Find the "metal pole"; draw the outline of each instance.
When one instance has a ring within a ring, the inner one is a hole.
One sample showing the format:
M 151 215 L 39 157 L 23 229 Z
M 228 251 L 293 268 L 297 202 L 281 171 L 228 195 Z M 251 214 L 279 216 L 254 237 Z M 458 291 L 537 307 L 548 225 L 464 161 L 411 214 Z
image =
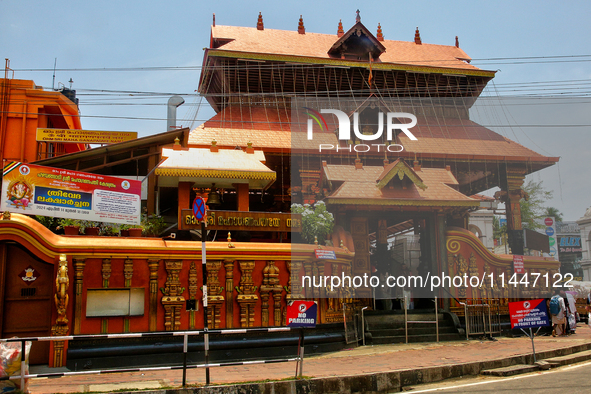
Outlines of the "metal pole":
M 188 335 L 184 333 L 183 354 L 183 370 L 182 387 L 186 387 L 187 358 L 188 344 Z
M 205 364 L 209 366 L 209 345 L 208 322 L 208 303 L 207 280 L 206 257 L 206 240 L 205 217 L 201 222 L 202 255 L 202 271 L 203 289 L 204 333 L 204 348 Z M 209 367 L 206 367 L 206 385 L 210 385 L 210 372 Z
M 298 339 L 297 356 L 296 364 L 295 377 L 297 378 L 299 375 L 299 365 L 301 361 L 300 354 L 301 356 L 301 332 L 300 335 Z
M 405 340 L 408 345 L 408 338 L 407 319 L 407 297 L 405 294 L 403 299 L 404 303 L 404 307 L 405 325 Z
M 469 321 L 467 308 L 467 304 L 464 303 L 465 318 L 466 328 L 465 327 L 466 335 L 466 340 L 469 340 Z
M 365 334 L 364 317 L 364 310 L 369 308 L 367 307 L 363 307 L 361 311 L 362 315 L 362 343 L 364 347 L 365 345 Z
M 530 326 L 530 336 L 532 344 L 532 349 L 533 353 L 534 363 L 536 362 L 536 358 L 534 342 L 534 337 L 532 332 L 532 328 Z
M 20 387 L 21 391 L 25 392 L 25 379 L 24 377 L 26 373 L 26 368 L 25 370 L 26 364 L 25 365 L 26 359 L 26 341 L 22 340 L 24 341 L 21 341 L 21 354 L 20 383 Z
M 482 329 L 485 337 L 486 334 L 486 316 L 484 311 L 482 309 L 482 313 L 483 327 Z M 482 308 L 485 308 L 483 307 L 487 304 L 483 304 Z
M 489 317 L 489 328 L 490 338 L 492 339 L 493 337 L 491 320 L 491 316 L 490 305 L 488 305 Z
M 436 332 L 437 342 L 439 342 L 439 338 L 438 319 L 438 298 L 439 297 L 435 296 L 435 314 Z
M 299 373 L 299 374 L 300 379 L 303 375 L 304 350 L 305 350 L 304 342 L 305 338 L 304 337 L 304 331 L 303 327 L 300 331 L 300 344 L 301 342 L 300 349 L 300 354 Z

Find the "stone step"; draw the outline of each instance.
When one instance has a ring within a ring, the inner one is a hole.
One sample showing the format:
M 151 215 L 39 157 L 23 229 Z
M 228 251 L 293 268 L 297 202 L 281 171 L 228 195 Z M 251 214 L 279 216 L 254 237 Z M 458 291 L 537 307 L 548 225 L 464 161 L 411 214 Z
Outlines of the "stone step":
M 373 337 L 394 336 L 404 336 L 405 332 L 404 327 L 400 328 L 376 329 L 371 329 L 367 332 L 371 332 Z M 422 327 L 409 327 L 408 331 L 409 335 L 418 335 L 433 334 L 435 331 L 435 325 L 422 325 Z M 457 334 L 457 330 L 453 327 L 449 326 L 439 326 L 439 334 Z
M 530 365 L 520 364 L 518 365 L 514 365 L 506 367 L 499 368 L 488 370 L 484 370 L 480 373 L 483 375 L 490 376 L 500 376 L 504 377 L 527 373 L 536 371 L 540 370 L 538 365 Z
M 372 345 L 382 344 L 401 343 L 405 343 L 406 339 L 404 335 L 399 335 L 395 336 L 372 337 Z M 437 340 L 435 333 L 428 335 L 429 334 L 419 335 L 409 335 L 408 338 L 409 343 L 426 342 L 436 342 Z M 441 341 L 448 341 L 461 340 L 462 338 L 459 334 L 455 333 L 456 334 L 441 334 L 440 332 L 439 339 Z
M 404 325 L 404 314 L 388 314 L 384 315 L 366 315 L 365 320 L 368 325 L 385 325 L 400 324 Z M 417 313 L 415 314 L 407 314 L 407 321 L 435 321 L 435 313 Z M 443 313 L 438 313 L 438 319 L 440 323 L 441 323 L 446 321 Z
M 544 360 L 553 366 L 558 366 L 567 365 L 584 361 L 591 359 L 591 350 L 585 351 L 563 356 L 550 358 Z
M 500 376 L 510 376 L 520 374 L 562 366 L 586 361 L 591 359 L 591 350 L 588 350 L 563 356 L 555 357 L 539 361 L 533 365 L 523 365 L 523 364 L 481 371 L 481 375 Z
M 391 323 L 387 324 L 367 324 L 367 331 L 381 330 L 402 329 L 403 331 L 405 327 L 404 323 Z M 419 330 L 425 328 L 435 328 L 435 323 L 408 323 L 408 327 L 409 331 L 417 329 Z M 454 329 L 456 328 L 452 323 L 447 321 L 439 321 L 439 329 L 450 327 Z

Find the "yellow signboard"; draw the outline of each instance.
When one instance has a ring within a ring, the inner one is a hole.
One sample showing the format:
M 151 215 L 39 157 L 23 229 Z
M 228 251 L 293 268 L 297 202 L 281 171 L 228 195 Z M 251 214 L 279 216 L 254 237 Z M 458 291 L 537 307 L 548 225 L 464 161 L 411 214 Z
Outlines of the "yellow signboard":
M 125 132 L 105 131 L 85 130 L 65 129 L 43 128 L 37 128 L 36 135 L 37 142 L 55 142 L 72 143 L 95 144 L 112 144 L 137 139 L 137 132 Z

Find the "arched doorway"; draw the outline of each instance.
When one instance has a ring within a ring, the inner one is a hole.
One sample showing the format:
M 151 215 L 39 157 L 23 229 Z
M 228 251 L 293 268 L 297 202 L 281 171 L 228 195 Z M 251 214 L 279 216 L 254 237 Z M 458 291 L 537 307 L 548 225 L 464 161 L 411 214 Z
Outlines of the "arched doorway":
M 2 300 L 0 304 L 0 337 L 5 338 L 15 337 L 49 336 L 51 328 L 53 281 L 54 266 L 40 260 L 31 254 L 19 244 L 12 242 L 0 243 L 0 296 Z M 49 342 L 34 342 L 29 357 L 30 364 L 47 364 L 49 359 Z

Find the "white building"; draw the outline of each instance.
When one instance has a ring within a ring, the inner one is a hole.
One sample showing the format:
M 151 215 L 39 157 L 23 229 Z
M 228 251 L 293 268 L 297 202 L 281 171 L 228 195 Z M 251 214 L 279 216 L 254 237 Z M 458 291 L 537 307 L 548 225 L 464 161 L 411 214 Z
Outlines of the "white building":
M 583 270 L 583 277 L 584 281 L 590 281 L 591 279 L 591 212 L 591 207 L 586 210 L 586 211 L 583 217 L 576 221 L 580 228 L 581 243 L 582 253 L 582 260 L 579 262 Z
M 469 223 L 468 230 L 474 233 L 481 241 L 488 250 L 494 251 L 493 223 L 494 211 L 498 206 L 498 202 L 493 198 L 482 195 L 473 195 L 472 198 L 480 199 L 481 200 L 480 204 L 481 208 L 469 213 Z

